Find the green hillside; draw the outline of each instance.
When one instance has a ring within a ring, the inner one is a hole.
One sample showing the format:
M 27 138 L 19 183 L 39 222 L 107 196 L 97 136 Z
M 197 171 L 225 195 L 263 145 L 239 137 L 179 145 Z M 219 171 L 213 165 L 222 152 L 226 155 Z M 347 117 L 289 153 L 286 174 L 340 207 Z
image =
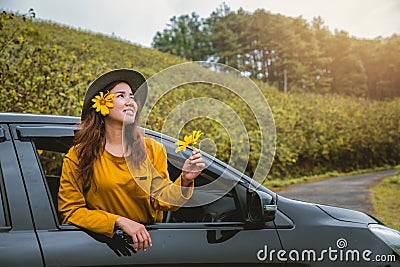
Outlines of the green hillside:
M 131 68 L 140 70 L 147 77 L 169 66 L 183 62 L 179 58 L 135 45 L 99 34 L 82 31 L 51 23 L 38 21 L 33 23 L 28 19 L 24 20 L 20 17 L 2 13 L 0 25 L 1 59 L 1 77 L 2 91 L 8 94 L 1 94 L 2 109 L 9 111 L 22 111 L 26 112 L 80 115 L 80 108 L 79 103 L 83 96 L 89 82 L 103 72 L 116 68 Z
M 0 93 L 0 111 L 72 115 L 80 115 L 81 102 L 88 84 L 99 74 L 115 68 L 131 68 L 139 70 L 148 77 L 168 67 L 184 62 L 180 58 L 102 35 L 78 30 L 46 22 L 29 20 L 2 12 L 0 23 Z M 400 100 L 378 101 L 331 95 L 316 95 L 308 93 L 283 94 L 259 81 L 258 86 L 267 98 L 273 112 L 277 133 L 277 144 L 275 156 L 269 179 L 278 179 L 319 174 L 331 171 L 347 171 L 389 165 L 400 164 Z M 250 176 L 255 169 L 260 155 L 260 135 L 257 122 L 251 112 L 239 99 L 222 88 L 208 84 L 185 85 L 170 93 L 157 107 L 151 115 L 145 127 L 156 130 L 161 130 L 165 118 L 173 108 L 186 100 L 198 97 L 211 96 L 229 105 L 245 123 L 250 139 L 251 154 L 246 171 Z M 229 159 L 230 147 L 229 136 L 223 131 L 218 123 L 202 119 L 188 123 L 183 129 L 182 134 L 194 128 L 202 131 L 217 144 L 217 157 L 225 161 Z

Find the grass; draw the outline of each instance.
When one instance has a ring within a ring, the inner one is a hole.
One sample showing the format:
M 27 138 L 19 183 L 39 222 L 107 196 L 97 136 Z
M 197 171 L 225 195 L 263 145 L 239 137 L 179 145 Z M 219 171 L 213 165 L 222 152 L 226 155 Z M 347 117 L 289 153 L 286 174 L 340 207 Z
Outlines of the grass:
M 399 216 L 400 212 L 400 174 L 390 177 L 384 179 L 375 186 L 372 190 L 372 202 L 376 211 L 374 215 L 387 225 L 395 229 L 400 230 L 400 220 Z

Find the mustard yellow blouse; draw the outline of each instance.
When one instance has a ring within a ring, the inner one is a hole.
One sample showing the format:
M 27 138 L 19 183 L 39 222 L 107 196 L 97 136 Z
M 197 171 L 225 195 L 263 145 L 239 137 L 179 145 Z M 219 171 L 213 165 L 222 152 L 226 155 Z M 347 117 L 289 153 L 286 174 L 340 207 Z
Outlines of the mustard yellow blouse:
M 76 147 L 72 147 L 64 158 L 58 198 L 58 207 L 63 223 L 76 225 L 85 229 L 111 237 L 113 236 L 116 217 L 122 216 L 141 223 L 162 222 L 162 211 L 171 210 L 176 210 L 191 197 L 193 190 L 193 183 L 187 194 L 183 195 L 181 187 L 181 176 L 174 183 L 170 180 L 167 168 L 167 158 L 164 146 L 151 138 L 145 138 L 145 143 L 148 156 L 139 168 L 135 168 L 123 157 L 116 157 L 105 150 L 101 156 L 94 164 L 93 178 L 96 185 L 91 187 L 88 191 L 84 193 L 82 180 L 78 175 L 78 157 Z

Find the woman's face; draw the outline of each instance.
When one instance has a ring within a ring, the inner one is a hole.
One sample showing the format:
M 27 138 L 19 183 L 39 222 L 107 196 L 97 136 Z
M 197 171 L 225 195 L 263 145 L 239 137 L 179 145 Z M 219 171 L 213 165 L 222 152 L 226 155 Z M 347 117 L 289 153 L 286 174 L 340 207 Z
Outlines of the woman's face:
M 127 83 L 121 82 L 114 87 L 109 93 L 114 94 L 113 102 L 114 106 L 110 109 L 110 113 L 105 119 L 105 121 L 110 120 L 117 122 L 124 123 L 134 123 L 138 107 L 134 99 L 134 95 L 130 87 Z

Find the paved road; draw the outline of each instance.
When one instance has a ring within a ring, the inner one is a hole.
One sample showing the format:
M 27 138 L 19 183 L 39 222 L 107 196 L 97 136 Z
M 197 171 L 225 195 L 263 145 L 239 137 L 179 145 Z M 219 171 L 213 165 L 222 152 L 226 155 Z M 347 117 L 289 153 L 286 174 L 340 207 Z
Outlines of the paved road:
M 361 211 L 373 214 L 374 211 L 373 206 L 370 202 L 370 191 L 369 187 L 381 179 L 385 177 L 394 175 L 397 172 L 394 170 L 390 170 L 349 176 L 338 177 L 311 183 L 289 186 L 283 191 L 278 193 L 281 195 L 293 199 L 347 208 Z

